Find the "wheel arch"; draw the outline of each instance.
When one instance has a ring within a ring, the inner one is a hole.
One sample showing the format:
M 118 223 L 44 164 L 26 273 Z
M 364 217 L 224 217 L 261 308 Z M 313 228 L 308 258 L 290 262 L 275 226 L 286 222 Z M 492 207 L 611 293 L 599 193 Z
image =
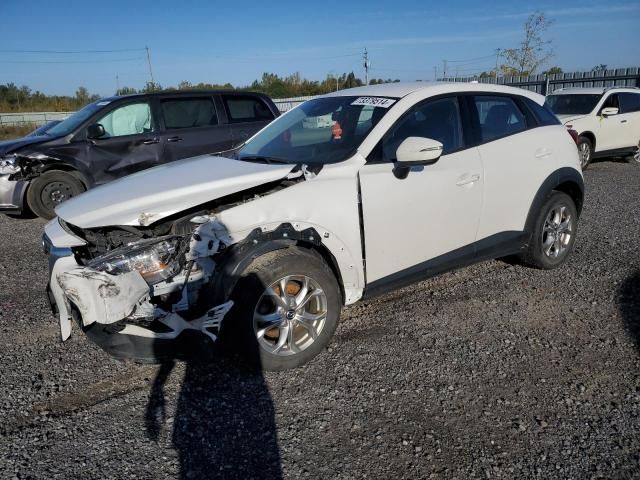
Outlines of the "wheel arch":
M 596 138 L 594 133 L 588 130 L 583 132 L 579 133 L 579 137 L 581 136 L 587 138 L 591 142 L 593 150 L 594 153 L 596 149 Z
M 576 169 L 568 167 L 564 167 L 555 171 L 545 179 L 535 196 L 528 213 L 525 225 L 525 232 L 532 232 L 534 228 L 534 224 L 538 213 L 542 207 L 545 200 L 552 191 L 559 191 L 565 193 L 571 197 L 575 203 L 578 214 L 580 217 L 584 201 L 584 182 L 581 174 Z
M 52 163 L 50 164 L 46 164 L 40 172 L 40 175 L 53 171 L 61 171 L 69 173 L 79 180 L 87 190 L 89 186 L 89 182 L 85 175 L 79 170 L 73 166 L 65 163 Z
M 304 248 L 319 256 L 324 261 L 334 274 L 340 290 L 343 305 L 346 299 L 343 278 L 337 260 L 326 245 L 322 243 L 321 237 L 313 227 L 298 231 L 290 224 L 281 224 L 277 229 L 265 233 L 260 229 L 255 229 L 243 240 L 224 250 L 217 262 L 213 283 L 216 301 L 222 302 L 229 298 L 235 286 L 243 273 L 255 259 L 273 251 L 294 247 Z

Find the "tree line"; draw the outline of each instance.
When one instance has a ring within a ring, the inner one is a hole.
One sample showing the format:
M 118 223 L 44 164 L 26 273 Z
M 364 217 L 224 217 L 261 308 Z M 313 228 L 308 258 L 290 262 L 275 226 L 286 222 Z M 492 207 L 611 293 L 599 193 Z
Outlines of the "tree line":
M 184 80 L 176 86 L 170 86 L 164 87 L 157 83 L 148 82 L 140 89 L 124 86 L 118 89 L 114 94 L 123 95 L 164 91 L 207 90 L 250 90 L 264 93 L 274 98 L 282 98 L 325 94 L 340 89 L 350 88 L 364 85 L 363 81 L 352 72 L 339 75 L 327 75 L 325 79 L 321 81 L 310 80 L 302 77 L 300 73 L 296 73 L 283 77 L 273 73 L 264 73 L 261 78 L 246 86 L 235 86 L 229 83 L 222 84 L 208 83 L 192 83 Z M 89 93 L 86 87 L 79 87 L 76 91 L 74 96 L 56 95 L 48 95 L 38 91 L 33 91 L 27 86 L 18 86 L 13 83 L 8 83 L 0 86 L 0 112 L 57 111 L 76 111 L 91 102 L 98 100 L 101 96 Z M 372 79 L 369 84 L 399 82 L 399 79 Z

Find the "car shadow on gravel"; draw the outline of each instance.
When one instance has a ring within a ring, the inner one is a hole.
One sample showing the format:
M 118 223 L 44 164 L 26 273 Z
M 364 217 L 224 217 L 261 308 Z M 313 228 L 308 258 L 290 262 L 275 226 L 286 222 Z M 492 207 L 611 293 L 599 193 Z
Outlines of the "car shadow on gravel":
M 242 367 L 222 352 L 206 354 L 206 361 L 190 360 L 185 361 L 185 372 L 175 404 L 175 413 L 171 412 L 173 404 L 164 388 L 178 361 L 172 360 L 162 363 L 152 385 L 145 416 L 145 423 L 148 438 L 158 442 L 164 428 L 172 431 L 171 440 L 179 458 L 179 479 L 282 479 L 282 474 L 275 419 L 275 411 L 271 396 L 261 371 Z
M 618 291 L 618 304 L 625 327 L 635 342 L 639 353 L 640 353 L 640 270 L 636 270 L 633 274 L 623 281 Z

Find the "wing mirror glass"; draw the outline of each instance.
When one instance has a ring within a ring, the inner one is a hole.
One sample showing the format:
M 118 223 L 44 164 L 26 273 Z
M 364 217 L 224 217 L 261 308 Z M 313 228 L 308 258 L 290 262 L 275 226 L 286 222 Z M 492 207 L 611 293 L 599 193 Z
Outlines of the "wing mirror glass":
M 601 114 L 604 118 L 605 117 L 616 115 L 619 113 L 619 109 L 615 107 L 606 107 L 601 110 Z
M 90 139 L 94 139 L 99 138 L 105 135 L 105 130 L 102 124 L 97 123 L 90 125 L 87 129 L 87 137 Z

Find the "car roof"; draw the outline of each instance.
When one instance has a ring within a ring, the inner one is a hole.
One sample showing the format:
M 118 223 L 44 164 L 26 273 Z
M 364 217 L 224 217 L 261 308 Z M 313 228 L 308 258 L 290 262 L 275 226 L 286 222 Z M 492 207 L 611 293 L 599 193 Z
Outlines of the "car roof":
M 525 89 L 494 84 L 474 82 L 438 82 L 430 81 L 428 82 L 399 82 L 364 86 L 341 90 L 325 95 L 328 96 L 379 96 L 395 98 L 401 98 L 417 92 L 421 92 L 427 95 L 437 95 L 449 93 L 466 92 L 503 93 L 528 97 L 539 103 L 541 95 Z
M 206 95 L 220 94 L 241 95 L 251 95 L 269 98 L 266 95 L 260 92 L 248 91 L 224 90 L 169 90 L 165 91 L 144 93 L 138 93 L 127 95 L 116 95 L 109 97 L 103 98 L 99 101 L 114 101 L 122 99 L 142 98 L 162 96 L 181 96 Z
M 640 90 L 636 87 L 614 86 L 612 87 L 573 87 L 563 88 L 555 90 L 549 95 L 568 94 L 602 94 L 609 91 L 620 91 L 618 90 L 627 91 L 633 91 L 640 94 Z

